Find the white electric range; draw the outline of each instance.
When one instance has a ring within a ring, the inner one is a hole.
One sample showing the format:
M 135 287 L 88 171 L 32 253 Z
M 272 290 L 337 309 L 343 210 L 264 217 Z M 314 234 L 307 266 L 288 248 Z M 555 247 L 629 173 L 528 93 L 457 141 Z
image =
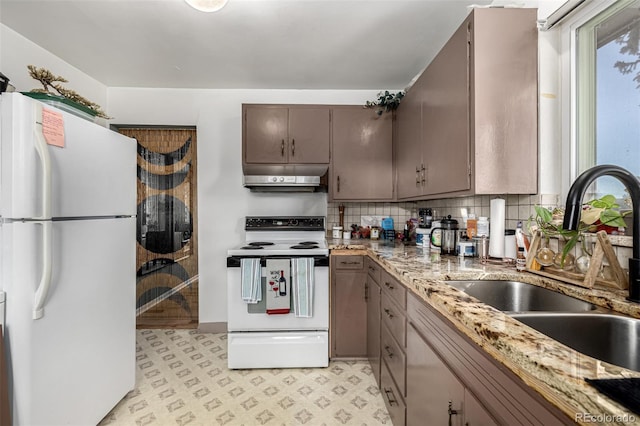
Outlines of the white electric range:
M 317 216 L 271 216 L 267 217 L 245 217 L 245 243 L 227 251 L 228 359 L 228 367 L 232 369 L 322 367 L 328 366 L 329 356 L 328 330 L 329 326 L 329 252 L 325 238 L 325 218 Z M 313 269 L 307 276 L 307 281 L 311 281 L 310 291 L 306 295 L 309 299 L 312 315 L 308 317 L 300 316 L 296 311 L 298 291 L 291 287 L 296 285 L 291 272 L 295 259 L 312 259 Z M 241 296 L 243 259 L 257 259 L 261 269 L 262 299 L 255 303 L 247 303 Z M 285 290 L 277 287 L 278 271 L 285 283 Z M 270 309 L 269 303 L 278 304 L 277 309 Z

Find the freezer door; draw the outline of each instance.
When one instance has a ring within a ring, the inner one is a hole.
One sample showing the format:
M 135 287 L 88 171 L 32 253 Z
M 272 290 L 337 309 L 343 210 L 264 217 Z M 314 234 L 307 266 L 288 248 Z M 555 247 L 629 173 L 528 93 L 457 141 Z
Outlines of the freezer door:
M 39 256 L 40 224 L 16 222 L 2 225 L 2 282 L 6 296 L 6 339 L 8 343 L 14 424 L 36 425 L 97 424 L 135 384 L 135 218 L 122 219 L 84 220 L 53 223 L 53 259 L 52 282 L 43 318 L 32 320 L 34 294 L 39 274 Z
M 52 209 L 50 217 L 73 217 L 127 215 L 134 215 L 136 208 L 136 142 L 132 139 L 68 113 L 46 105 L 18 93 L 7 93 L 0 95 L 0 216 L 14 219 L 40 217 L 42 212 L 43 184 L 43 163 L 36 150 L 37 139 L 41 136 L 41 127 L 35 123 L 42 123 L 41 108 L 52 110 L 62 115 L 65 144 L 63 148 L 47 145 L 50 161 L 51 191 Z

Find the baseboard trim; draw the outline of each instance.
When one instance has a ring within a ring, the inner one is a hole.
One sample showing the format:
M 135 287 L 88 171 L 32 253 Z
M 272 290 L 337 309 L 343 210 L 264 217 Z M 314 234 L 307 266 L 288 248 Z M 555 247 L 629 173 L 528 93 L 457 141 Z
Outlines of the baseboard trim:
M 200 333 L 225 333 L 228 331 L 226 322 L 212 322 L 210 323 L 199 323 L 197 330 Z

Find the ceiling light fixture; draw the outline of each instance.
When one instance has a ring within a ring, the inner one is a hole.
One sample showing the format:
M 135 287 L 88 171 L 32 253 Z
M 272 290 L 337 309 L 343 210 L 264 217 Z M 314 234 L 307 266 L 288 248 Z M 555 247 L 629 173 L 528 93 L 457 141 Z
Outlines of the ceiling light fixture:
M 223 8 L 227 4 L 228 0 L 185 0 L 187 4 L 199 11 L 206 12 L 216 12 Z

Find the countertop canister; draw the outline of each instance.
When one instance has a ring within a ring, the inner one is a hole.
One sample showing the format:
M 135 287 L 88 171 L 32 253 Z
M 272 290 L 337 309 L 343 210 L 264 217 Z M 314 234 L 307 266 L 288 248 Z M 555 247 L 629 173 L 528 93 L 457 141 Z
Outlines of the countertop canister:
M 332 229 L 332 236 L 333 238 L 338 239 L 342 237 L 343 235 L 342 236 L 343 227 L 341 226 L 334 226 Z

